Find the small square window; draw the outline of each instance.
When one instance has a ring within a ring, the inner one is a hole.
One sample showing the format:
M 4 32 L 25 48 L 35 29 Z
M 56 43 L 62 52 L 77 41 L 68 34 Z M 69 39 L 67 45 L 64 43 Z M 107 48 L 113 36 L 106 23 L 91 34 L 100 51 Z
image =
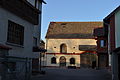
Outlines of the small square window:
M 56 64 L 56 59 L 57 58 L 53 57 L 51 59 L 51 64 Z
M 105 47 L 106 45 L 106 41 L 104 40 L 100 40 L 100 47 Z

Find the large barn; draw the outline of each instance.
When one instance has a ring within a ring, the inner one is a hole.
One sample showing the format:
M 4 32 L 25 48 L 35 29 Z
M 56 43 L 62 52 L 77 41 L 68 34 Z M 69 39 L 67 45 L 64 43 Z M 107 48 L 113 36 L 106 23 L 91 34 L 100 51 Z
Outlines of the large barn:
M 95 28 L 102 27 L 103 25 L 103 23 L 101 22 L 50 22 L 48 30 L 46 36 L 46 47 L 47 51 L 46 56 L 47 60 L 46 65 L 48 67 L 64 67 L 64 68 L 73 66 L 74 67 L 80 68 L 84 67 L 85 68 L 92 67 L 93 63 L 95 66 L 97 62 L 96 47 L 96 41 L 93 35 L 93 32 Z

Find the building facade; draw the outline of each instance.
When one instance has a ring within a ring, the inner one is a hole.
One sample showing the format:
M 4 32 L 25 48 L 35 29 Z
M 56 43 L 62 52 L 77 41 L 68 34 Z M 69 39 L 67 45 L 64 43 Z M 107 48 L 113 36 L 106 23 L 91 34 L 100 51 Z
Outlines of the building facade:
M 94 29 L 94 34 L 95 38 L 97 41 L 97 48 L 98 62 L 98 68 L 101 69 L 108 68 L 108 62 L 109 64 L 108 60 L 109 62 L 108 56 L 109 58 L 108 53 L 108 37 L 106 36 L 104 31 L 105 31 L 103 27 L 99 28 Z
M 119 33 L 120 35 L 119 31 L 120 27 L 120 21 L 119 23 L 120 19 L 120 6 L 118 7 L 106 17 L 104 18 L 105 30 L 107 33 L 106 33 L 108 36 L 108 47 L 109 55 L 113 57 L 111 57 L 112 70 L 112 74 L 113 80 L 120 80 L 120 76 L 119 78 L 120 74 L 120 62 L 119 61 L 120 57 L 119 59 L 120 53 L 120 48 L 119 50 L 120 44 L 120 38 Z
M 95 62 L 96 65 L 96 40 L 95 40 L 93 35 L 93 31 L 95 27 L 100 27 L 102 26 L 102 22 L 50 22 L 50 23 L 46 36 L 46 47 L 47 51 L 46 56 L 47 61 L 46 66 L 49 67 L 75 67 L 79 68 L 86 67 L 91 67 L 93 62 Z
M 47 50 L 45 48 L 45 43 L 42 39 L 40 42 L 40 47 L 42 50 L 40 55 L 41 59 L 41 68 L 45 67 L 46 63 L 46 52 Z
M 0 38 L 0 53 L 5 55 L 4 50 L 7 50 L 7 52 L 5 56 L 14 57 L 14 61 L 9 62 L 16 68 L 16 69 L 20 67 L 20 65 L 21 65 L 19 61 L 17 62 L 16 63 L 17 59 L 24 59 L 28 58 L 30 63 L 32 64 L 32 60 L 35 58 L 39 58 L 39 56 L 38 52 L 34 52 L 33 49 L 34 46 L 39 46 L 40 36 L 41 23 L 41 19 L 42 3 L 46 3 L 42 0 L 10 0 L 8 1 L 4 0 L 0 0 Z M 8 53 L 8 51 L 10 47 L 11 50 Z M 30 65 L 31 69 L 33 68 Z M 6 49 L 7 47 L 8 49 Z

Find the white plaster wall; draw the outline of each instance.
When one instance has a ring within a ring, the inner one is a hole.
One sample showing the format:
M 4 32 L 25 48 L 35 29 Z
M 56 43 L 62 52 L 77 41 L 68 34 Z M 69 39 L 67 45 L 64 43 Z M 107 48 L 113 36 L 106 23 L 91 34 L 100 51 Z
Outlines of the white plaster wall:
M 33 37 L 36 37 L 37 39 L 37 45 L 38 47 L 40 42 L 41 36 L 41 14 L 39 14 L 39 24 L 38 25 L 34 25 L 33 32 Z
M 33 37 L 36 37 L 37 39 L 37 46 L 39 46 L 40 38 L 40 29 L 38 25 L 37 25 L 32 28 L 34 28 L 33 31 Z
M 33 31 L 34 29 L 33 36 L 34 37 L 38 38 L 37 39 L 37 46 L 39 46 L 40 37 L 41 25 L 41 14 L 39 14 L 39 24 L 38 25 L 34 25 Z M 36 8 L 40 10 L 41 12 L 42 10 L 42 4 L 38 1 L 40 0 L 37 0 L 37 4 L 36 5 L 37 7 Z M 27 1 L 35 7 L 35 1 L 36 0 L 27 0 Z
M 79 50 L 79 45 L 96 45 L 96 40 L 94 39 L 46 39 L 46 43 L 47 53 L 60 53 L 60 45 L 64 43 L 67 45 L 67 53 L 71 53 L 76 52 L 74 53 L 79 53 L 84 52 Z M 55 47 L 57 48 L 54 48 Z M 73 48 L 74 47 L 76 48 Z
M 42 19 L 41 14 L 39 14 L 39 24 L 38 25 L 34 25 L 33 32 L 33 37 L 37 38 L 37 46 L 39 46 L 40 38 L 41 40 L 41 34 L 40 36 L 41 32 L 41 17 Z M 42 14 L 42 3 L 39 2 L 39 0 L 37 0 L 36 8 L 40 10 Z M 35 0 L 27 0 L 27 1 L 35 7 Z M 34 54 L 40 54 L 38 52 L 34 52 Z
M 33 31 L 34 25 L 22 19 L 7 11 L 1 8 L 0 9 L 0 35 L 1 39 L 0 37 L 0 43 L 5 44 L 6 44 L 7 38 L 8 23 L 8 20 L 10 20 L 23 26 L 24 26 L 24 46 L 22 47 L 20 47 L 8 45 L 9 46 L 13 49 L 9 51 L 10 56 L 23 57 L 35 58 L 38 57 L 38 53 L 34 53 L 32 52 L 33 42 Z
M 55 55 L 49 54 L 51 55 L 47 55 L 47 65 L 45 66 L 59 66 L 60 63 L 59 62 L 60 57 L 63 56 L 66 58 L 66 66 L 71 66 L 70 62 L 70 58 L 75 58 L 75 65 L 76 67 L 80 67 L 80 55 L 65 55 L 63 54 L 59 55 Z M 51 64 L 51 59 L 52 57 L 56 57 L 56 62 L 58 63 L 54 64 Z
M 115 35 L 116 43 L 116 48 L 120 47 L 120 9 L 115 15 L 115 34 L 116 36 Z

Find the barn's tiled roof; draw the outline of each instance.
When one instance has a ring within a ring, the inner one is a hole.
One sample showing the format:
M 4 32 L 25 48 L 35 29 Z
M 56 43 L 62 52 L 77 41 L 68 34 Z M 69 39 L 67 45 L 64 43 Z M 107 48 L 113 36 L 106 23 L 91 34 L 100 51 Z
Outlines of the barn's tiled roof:
M 46 38 L 54 38 L 52 39 L 57 38 L 64 38 L 62 39 L 67 38 L 93 38 L 93 33 L 95 28 L 102 27 L 103 26 L 103 22 L 50 22 L 48 30 L 46 36 Z

